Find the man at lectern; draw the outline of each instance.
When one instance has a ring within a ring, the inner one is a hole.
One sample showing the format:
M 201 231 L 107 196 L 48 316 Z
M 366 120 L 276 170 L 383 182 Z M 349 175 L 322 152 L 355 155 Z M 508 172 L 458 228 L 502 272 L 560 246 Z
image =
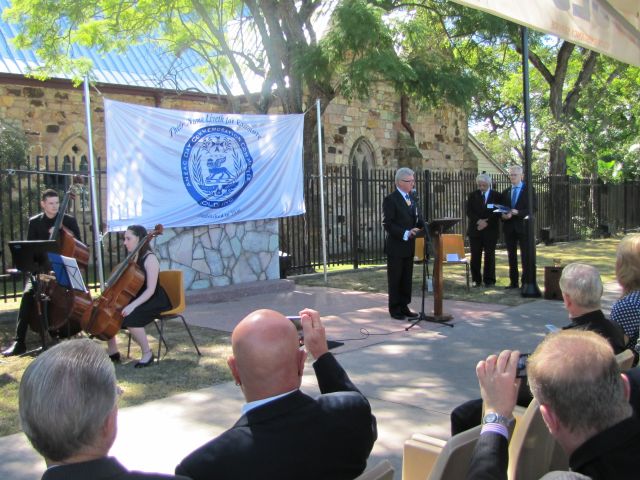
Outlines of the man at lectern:
M 383 199 L 383 224 L 386 232 L 385 243 L 385 252 L 387 256 L 388 307 L 391 317 L 398 320 L 403 320 L 407 317 L 414 318 L 419 315 L 408 308 L 411 301 L 413 265 L 415 242 L 415 237 L 424 228 L 424 224 L 415 193 L 415 174 L 410 168 L 402 167 L 397 170 L 395 177 L 395 183 L 396 189 Z
M 56 221 L 60 205 L 60 201 L 58 193 L 52 189 L 48 189 L 42 192 L 40 205 L 42 209 L 41 213 L 30 218 L 28 227 L 27 240 L 48 240 L 51 235 L 51 231 Z M 9 347 L 2 352 L 3 357 L 18 355 L 26 352 L 26 336 L 29 324 L 29 317 L 33 308 L 35 307 L 34 298 L 34 290 L 30 281 L 25 286 L 21 301 L 17 320 L 16 333 L 14 341 Z M 80 239 L 81 237 L 79 226 L 75 218 L 65 213 L 61 224 L 71 231 L 76 238 Z

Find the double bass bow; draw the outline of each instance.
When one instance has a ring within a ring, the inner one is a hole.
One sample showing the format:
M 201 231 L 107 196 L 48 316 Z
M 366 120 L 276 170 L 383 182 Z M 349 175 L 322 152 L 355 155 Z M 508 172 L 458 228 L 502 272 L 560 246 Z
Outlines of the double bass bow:
M 88 333 L 102 340 L 108 340 L 115 336 L 121 328 L 123 320 L 122 309 L 134 299 L 144 284 L 145 274 L 136 262 L 139 251 L 154 238 L 163 233 L 163 226 L 158 223 L 153 231 L 138 243 L 121 264 L 116 267 L 106 282 L 106 287 L 100 296 L 93 301 L 92 308 L 86 310 L 81 319 L 82 329 Z

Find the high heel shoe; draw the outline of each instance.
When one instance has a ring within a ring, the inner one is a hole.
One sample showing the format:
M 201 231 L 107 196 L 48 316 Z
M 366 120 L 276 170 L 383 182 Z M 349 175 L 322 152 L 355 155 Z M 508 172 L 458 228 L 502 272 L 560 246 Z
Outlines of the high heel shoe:
M 121 359 L 121 356 L 119 352 L 115 352 L 117 353 L 110 354 L 109 357 L 113 363 L 120 363 Z
M 134 368 L 142 368 L 147 367 L 154 364 L 154 356 L 152 353 L 151 356 L 149 360 L 145 362 L 141 361 L 137 362 L 134 366 Z

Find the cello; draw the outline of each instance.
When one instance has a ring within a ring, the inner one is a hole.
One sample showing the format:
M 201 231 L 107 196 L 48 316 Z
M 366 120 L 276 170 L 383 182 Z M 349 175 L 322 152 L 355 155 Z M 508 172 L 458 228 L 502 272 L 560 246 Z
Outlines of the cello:
M 134 299 L 144 284 L 145 274 L 136 262 L 138 252 L 154 238 L 163 233 L 163 226 L 158 223 L 153 231 L 138 243 L 121 264 L 116 267 L 106 282 L 106 287 L 100 296 L 93 301 L 92 308 L 87 308 L 82 315 L 80 322 L 84 331 L 102 340 L 108 340 L 115 336 L 121 328 L 123 320 L 122 309 Z

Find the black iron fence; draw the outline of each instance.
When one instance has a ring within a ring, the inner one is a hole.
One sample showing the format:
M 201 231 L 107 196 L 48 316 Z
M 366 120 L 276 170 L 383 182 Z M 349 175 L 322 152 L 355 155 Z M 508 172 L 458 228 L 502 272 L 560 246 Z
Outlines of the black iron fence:
M 328 167 L 324 176 L 326 213 L 327 261 L 329 266 L 350 265 L 356 268 L 361 265 L 382 263 L 386 260 L 383 252 L 384 240 L 381 205 L 384 196 L 393 191 L 395 170 L 362 170 L 355 167 Z M 569 241 L 608 235 L 616 232 L 634 230 L 640 228 L 640 209 L 634 207 L 640 204 L 640 180 L 607 185 L 597 180 L 580 180 L 570 177 L 560 177 L 553 183 L 563 190 L 568 205 L 554 205 L 550 192 L 551 177 L 534 176 L 532 183 L 536 192 L 537 208 L 535 219 L 535 230 L 539 240 L 547 242 L 556 241 Z M 426 219 L 447 218 L 459 218 L 460 222 L 454 227 L 453 232 L 464 234 L 466 230 L 465 202 L 468 194 L 476 188 L 476 172 L 424 170 L 416 172 L 416 187 Z M 310 272 L 322 266 L 322 259 L 319 199 L 319 177 L 313 176 L 306 179 L 306 195 L 307 213 L 303 216 L 280 219 L 281 249 L 290 255 L 290 273 Z M 494 176 L 494 189 L 502 191 L 511 186 L 507 175 Z M 562 210 L 561 220 L 558 225 L 552 225 L 552 209 Z
M 384 196 L 393 191 L 395 171 L 390 169 L 364 170 L 354 167 L 327 167 L 324 178 L 327 249 L 328 265 L 350 265 L 355 267 L 385 262 L 381 206 Z M 534 177 L 533 182 L 537 195 L 536 231 L 541 240 L 574 240 L 637 229 L 640 223 L 640 185 L 638 181 L 614 184 L 563 177 L 554 182 L 565 194 L 567 205 L 552 205 L 549 177 Z M 0 232 L 2 273 L 13 265 L 7 245 L 10 240 L 26 239 L 27 218 L 40 212 L 39 197 L 44 188 L 53 188 L 62 193 L 67 191 L 75 175 L 88 176 L 87 158 L 66 157 L 62 159 L 43 156 L 30 159 L 27 168 L 0 171 Z M 303 215 L 280 219 L 280 249 L 289 255 L 291 274 L 313 271 L 323 264 L 319 176 L 309 174 L 305 179 L 305 197 L 307 212 Z M 465 202 L 468 193 L 475 189 L 475 172 L 417 171 L 417 190 L 426 220 L 449 217 L 462 219 L 453 229 L 458 233 L 466 232 Z M 91 205 L 88 183 L 80 187 L 69 212 L 77 218 L 84 240 L 90 247 L 94 245 Z M 103 265 L 107 273 L 126 256 L 118 234 L 112 233 L 103 237 Z M 5 302 L 21 293 L 24 279 L 20 276 L 4 276 L 0 282 L 0 296 Z M 96 166 L 98 205 L 103 207 L 106 194 L 106 174 L 98 158 Z M 90 286 L 96 287 L 97 279 L 95 249 L 90 248 L 92 255 L 85 277 Z M 567 215 L 560 225 L 552 225 L 550 211 L 560 207 Z M 509 186 L 508 176 L 494 177 L 494 188 L 501 191 Z

